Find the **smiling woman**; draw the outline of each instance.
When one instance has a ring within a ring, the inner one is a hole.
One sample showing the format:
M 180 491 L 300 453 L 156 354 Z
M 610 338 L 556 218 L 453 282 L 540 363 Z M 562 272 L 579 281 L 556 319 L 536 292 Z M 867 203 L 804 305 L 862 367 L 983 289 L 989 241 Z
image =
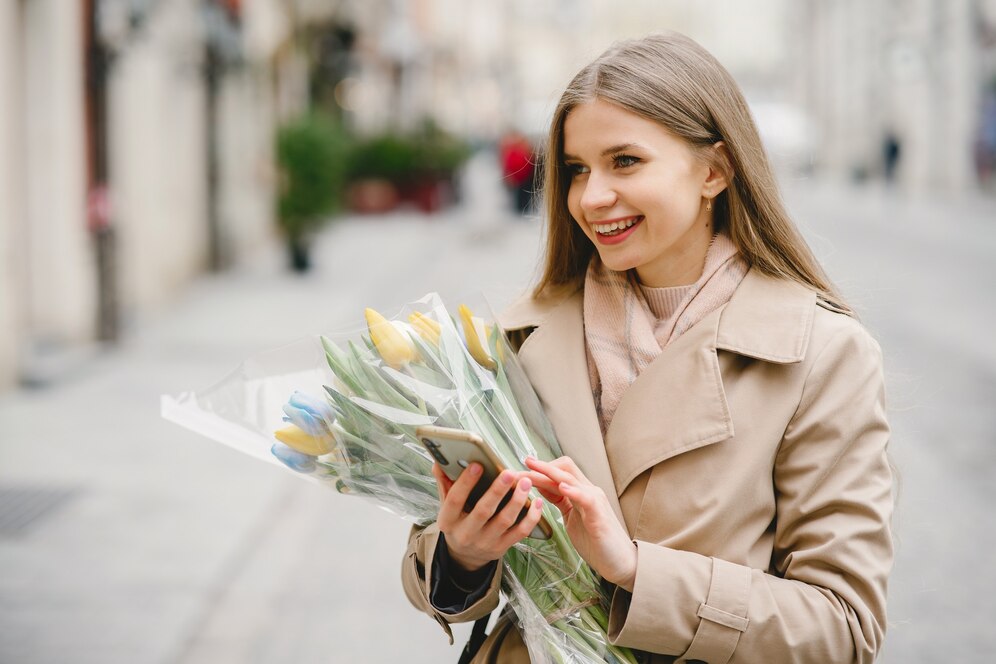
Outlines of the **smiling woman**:
M 641 283 L 652 288 L 692 284 L 700 275 L 704 258 L 713 236 L 712 216 L 707 203 L 727 187 L 724 173 L 698 157 L 689 146 L 659 124 L 598 98 L 573 108 L 564 123 L 564 165 L 571 176 L 568 188 L 568 209 L 580 228 L 595 245 L 605 266 L 618 273 L 634 268 Z M 722 152 L 722 143 L 712 149 Z
M 549 133 L 545 179 L 547 240 L 544 270 L 534 290 L 500 316 L 567 455 L 551 462 L 527 460 L 529 470 L 505 479 L 536 490 L 561 512 L 573 545 L 612 593 L 607 637 L 614 644 L 634 649 L 643 662 L 872 662 L 883 645 L 887 584 L 893 558 L 890 525 L 893 503 L 880 348 L 853 316 L 788 217 L 749 110 L 736 83 L 715 58 L 686 36 L 670 33 L 617 44 L 577 74 L 560 99 Z M 493 563 L 517 540 L 502 528 L 502 511 L 479 506 L 464 514 L 460 498 L 473 481 L 462 476 L 441 490 L 444 506 L 436 524 L 412 530 L 403 580 L 410 600 L 448 629 L 448 623 L 483 619 L 497 605 L 501 568 Z M 531 658 L 515 626 L 503 616 L 475 658 L 476 662 L 527 662 Z

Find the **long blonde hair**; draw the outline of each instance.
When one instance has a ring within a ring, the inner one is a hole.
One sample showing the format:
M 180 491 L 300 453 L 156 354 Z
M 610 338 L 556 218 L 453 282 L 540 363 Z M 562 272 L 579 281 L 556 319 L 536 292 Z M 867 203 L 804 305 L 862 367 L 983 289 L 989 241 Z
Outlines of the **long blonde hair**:
M 594 246 L 571 216 L 566 202 L 570 176 L 563 162 L 564 121 L 574 107 L 598 98 L 654 121 L 685 141 L 703 158 L 725 171 L 730 185 L 714 201 L 714 222 L 716 229 L 725 229 L 747 263 L 765 274 L 796 281 L 816 291 L 817 296 L 849 314 L 853 313 L 828 277 L 786 212 L 778 193 L 776 181 L 744 97 L 734 79 L 716 59 L 693 40 L 679 33 L 669 32 L 617 43 L 580 71 L 568 85 L 555 110 L 547 144 L 543 185 L 548 224 L 544 268 L 533 295 L 540 296 L 559 287 L 581 287 Z M 717 159 L 715 150 L 708 149 L 720 140 L 725 144 L 729 163 Z

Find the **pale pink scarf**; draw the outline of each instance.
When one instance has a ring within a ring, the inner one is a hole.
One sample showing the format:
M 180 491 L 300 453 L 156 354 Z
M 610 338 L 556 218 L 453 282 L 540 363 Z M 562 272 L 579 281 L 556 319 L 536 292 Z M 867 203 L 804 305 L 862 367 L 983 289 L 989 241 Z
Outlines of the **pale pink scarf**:
M 635 271 L 617 272 L 605 268 L 597 254 L 593 255 L 586 274 L 584 286 L 583 314 L 589 373 L 596 406 L 604 434 L 625 391 L 643 370 L 672 342 L 687 330 L 728 301 L 746 274 L 748 266 L 727 235 L 716 233 L 706 254 L 703 272 L 669 318 L 658 320 L 651 311 L 639 287 Z

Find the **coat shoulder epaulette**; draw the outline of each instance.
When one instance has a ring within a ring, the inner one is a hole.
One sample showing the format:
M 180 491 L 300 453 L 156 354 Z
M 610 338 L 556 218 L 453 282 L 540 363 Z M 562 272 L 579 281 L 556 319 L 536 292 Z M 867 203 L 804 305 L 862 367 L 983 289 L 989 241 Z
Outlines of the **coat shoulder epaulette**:
M 853 313 L 835 303 L 829 301 L 821 297 L 816 297 L 816 304 L 826 310 L 836 313 L 851 316 L 853 316 Z

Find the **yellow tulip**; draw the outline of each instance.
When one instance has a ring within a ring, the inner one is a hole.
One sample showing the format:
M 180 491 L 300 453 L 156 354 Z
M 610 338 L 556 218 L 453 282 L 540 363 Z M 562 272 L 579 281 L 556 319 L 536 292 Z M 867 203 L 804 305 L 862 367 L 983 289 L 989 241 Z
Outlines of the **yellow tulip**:
M 394 369 L 400 369 L 415 359 L 415 350 L 411 343 L 398 329 L 375 310 L 368 308 L 364 310 L 372 342 L 383 360 Z
M 290 425 L 273 433 L 275 438 L 289 447 L 301 453 L 313 456 L 320 456 L 331 452 L 334 448 L 335 441 L 331 435 L 319 436 L 310 435 L 295 425 Z
M 482 366 L 491 370 L 495 369 L 497 365 L 485 348 L 486 335 L 482 344 L 482 337 L 485 333 L 483 321 L 475 317 L 466 305 L 459 305 L 459 311 L 468 350 L 474 359 Z
M 497 355 L 498 362 L 504 364 L 505 360 L 505 353 L 503 340 L 500 336 L 496 345 Z M 486 325 L 486 338 L 490 339 L 495 329 L 495 325 Z
M 413 312 L 409 317 L 409 321 L 414 328 L 425 341 L 438 347 L 440 342 L 441 326 L 437 321 L 431 319 L 419 312 Z

